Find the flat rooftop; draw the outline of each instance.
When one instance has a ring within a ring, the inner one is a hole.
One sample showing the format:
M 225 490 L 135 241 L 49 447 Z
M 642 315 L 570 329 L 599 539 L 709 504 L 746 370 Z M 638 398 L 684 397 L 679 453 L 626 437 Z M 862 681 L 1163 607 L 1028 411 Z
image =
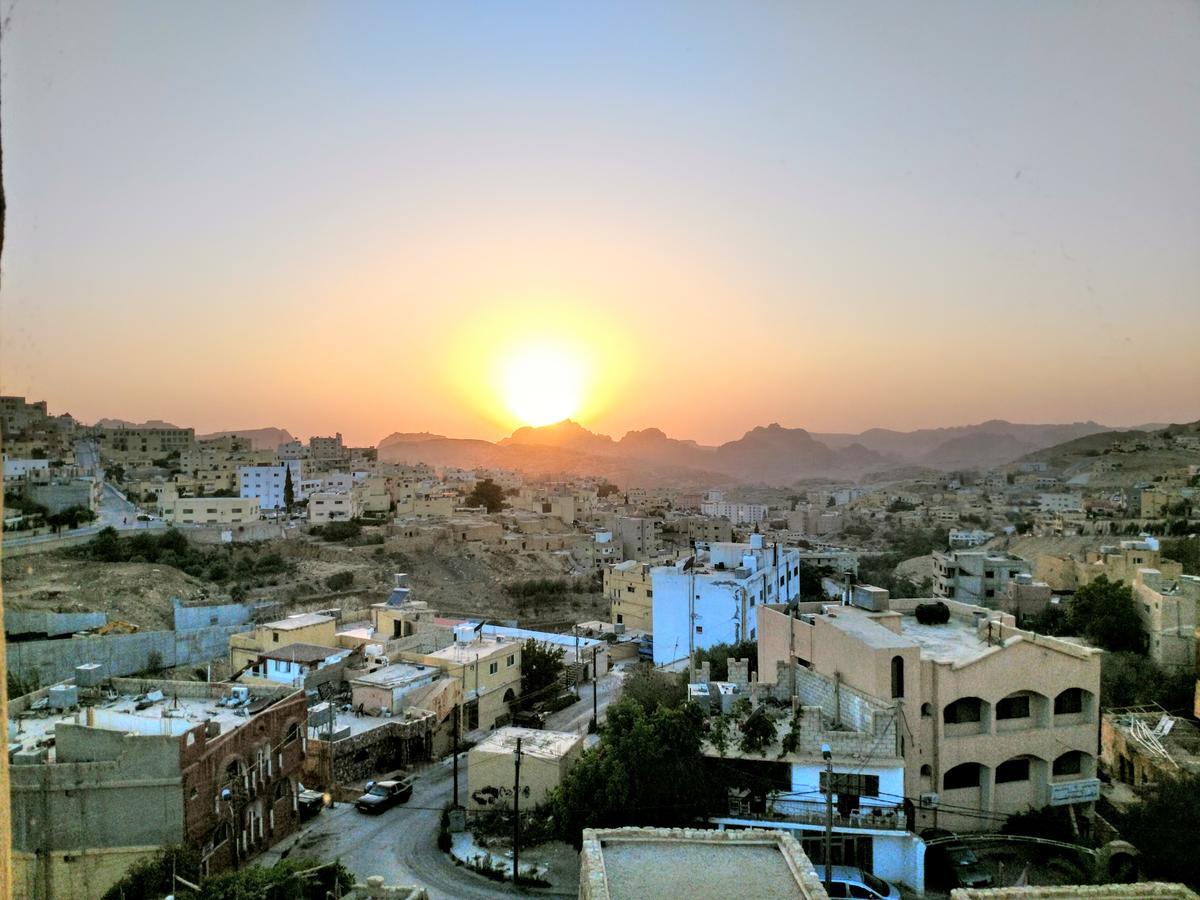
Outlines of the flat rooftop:
M 939 661 L 954 661 L 974 658 L 988 649 L 988 642 L 977 634 L 975 622 L 952 615 L 947 623 L 936 625 L 923 625 L 912 615 L 893 610 L 893 618 L 899 618 L 900 630 L 898 634 L 871 618 L 871 612 L 852 606 L 835 607 L 837 627 L 851 634 L 868 646 L 877 649 L 901 649 L 917 646 L 922 657 Z M 992 646 L 1000 646 L 999 641 Z
M 426 678 L 440 677 L 441 670 L 435 667 L 416 664 L 396 663 L 377 670 L 371 673 L 354 678 L 352 683 L 382 687 L 392 687 L 399 686 Z
M 584 832 L 583 853 L 587 855 L 581 877 L 588 879 L 592 897 L 606 897 L 612 900 L 674 900 L 680 898 L 754 897 L 758 900 L 814 900 L 825 897 L 819 877 L 793 837 L 759 831 L 728 832 L 631 828 Z
M 484 657 L 501 649 L 508 648 L 520 649 L 517 641 L 481 637 L 462 644 L 456 643 L 437 651 L 421 655 L 445 660 L 459 664 L 466 664 L 473 663 L 477 657 Z
M 266 623 L 260 627 L 276 630 L 291 630 L 334 621 L 333 617 L 316 613 L 301 613 L 271 622 Z
M 349 650 L 342 648 L 338 648 L 300 642 L 286 645 L 260 654 L 264 659 L 310 664 L 323 661 L 331 657 L 348 655 Z
M 473 748 L 478 751 L 496 753 L 515 753 L 517 739 L 520 738 L 522 755 L 554 760 L 559 759 L 572 750 L 581 740 L 580 734 L 572 732 L 549 731 L 511 726 L 507 726 L 490 733 Z

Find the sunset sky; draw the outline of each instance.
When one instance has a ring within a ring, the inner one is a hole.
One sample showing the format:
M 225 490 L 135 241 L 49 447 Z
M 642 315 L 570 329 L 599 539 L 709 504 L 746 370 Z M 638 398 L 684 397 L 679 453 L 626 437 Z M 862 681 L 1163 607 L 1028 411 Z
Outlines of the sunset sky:
M 373 443 L 394 430 L 493 438 L 560 408 L 605 434 L 658 425 L 671 435 L 720 443 L 768 421 L 820 431 L 953 425 L 995 419 L 1132 424 L 1200 419 L 1200 5 L 1188 2 L 674 3 L 418 4 L 7 2 L 0 65 L 7 226 L 0 305 L 0 379 L 4 393 L 24 394 L 82 418 L 166 419 L 202 430 L 279 425 L 302 437 L 341 430 L 353 444 Z

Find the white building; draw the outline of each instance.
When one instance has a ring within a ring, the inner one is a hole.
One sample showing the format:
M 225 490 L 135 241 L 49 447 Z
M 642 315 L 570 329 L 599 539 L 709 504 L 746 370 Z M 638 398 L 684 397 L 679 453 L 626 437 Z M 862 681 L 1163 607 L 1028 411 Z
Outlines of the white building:
M 785 603 L 798 598 L 800 591 L 800 551 L 793 548 L 765 547 L 761 535 L 754 534 L 750 543 L 712 543 L 708 551 L 687 557 L 672 565 L 651 569 L 652 588 L 653 658 L 656 666 L 688 658 L 689 647 L 704 648 L 718 644 L 757 639 L 757 607 L 763 603 Z
M 704 516 L 727 518 L 734 524 L 755 524 L 766 520 L 768 516 L 768 506 L 760 504 L 738 503 L 721 500 L 717 501 L 706 501 L 701 504 L 701 511 Z
M 303 643 L 295 643 L 262 654 L 254 665 L 250 674 L 254 677 L 296 687 L 302 687 L 306 676 L 313 672 L 342 661 L 350 655 L 350 650 L 327 647 Z
M 50 460 L 46 459 L 32 459 L 10 458 L 6 456 L 3 460 L 3 481 L 18 480 L 27 476 L 32 472 L 42 471 L 48 473 Z
M 981 530 L 964 530 L 950 529 L 948 539 L 951 546 L 968 547 L 972 547 L 982 545 L 995 536 L 992 532 Z
M 303 499 L 306 495 L 303 487 L 302 472 L 302 462 L 298 460 L 288 460 L 276 465 L 264 465 L 242 466 L 238 467 L 239 496 L 243 498 L 256 498 L 264 511 L 285 508 L 285 488 L 287 471 L 290 467 L 295 502 Z
M 1044 512 L 1057 512 L 1080 511 L 1084 508 L 1081 495 L 1076 493 L 1040 493 L 1038 497 L 1039 508 Z

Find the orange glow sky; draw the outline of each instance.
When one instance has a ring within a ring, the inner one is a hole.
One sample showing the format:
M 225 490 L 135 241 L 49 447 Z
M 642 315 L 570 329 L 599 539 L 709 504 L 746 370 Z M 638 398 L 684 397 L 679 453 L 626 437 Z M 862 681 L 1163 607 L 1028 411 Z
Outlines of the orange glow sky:
M 574 418 L 613 436 L 647 426 L 714 444 L 771 421 L 821 432 L 951 425 L 994 419 L 1130 424 L 1200 418 L 1200 119 L 1200 15 L 1192 4 L 1104 5 L 1066 1 L 1054 4 L 930 5 L 923 14 L 896 4 L 656 5 L 475 7 L 259 4 L 246 9 L 140 3 L 15 5 L 4 39 L 3 132 L 8 219 L 0 309 L 0 379 L 4 393 L 24 394 L 82 418 L 165 419 L 205 430 L 279 425 L 302 437 L 339 430 L 354 444 L 373 443 L 394 430 L 495 438 L 522 424 L 504 399 L 513 359 L 532 348 L 570 359 L 583 396 Z

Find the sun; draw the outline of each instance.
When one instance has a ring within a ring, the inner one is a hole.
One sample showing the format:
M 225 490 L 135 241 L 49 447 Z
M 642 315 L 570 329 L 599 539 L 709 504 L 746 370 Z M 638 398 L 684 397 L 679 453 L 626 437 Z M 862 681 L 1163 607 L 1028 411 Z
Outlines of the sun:
M 503 400 L 510 411 L 521 423 L 533 426 L 541 426 L 556 423 L 577 414 L 583 398 L 584 371 L 579 359 L 563 349 L 551 346 L 528 346 L 515 349 L 501 364 L 500 387 Z

